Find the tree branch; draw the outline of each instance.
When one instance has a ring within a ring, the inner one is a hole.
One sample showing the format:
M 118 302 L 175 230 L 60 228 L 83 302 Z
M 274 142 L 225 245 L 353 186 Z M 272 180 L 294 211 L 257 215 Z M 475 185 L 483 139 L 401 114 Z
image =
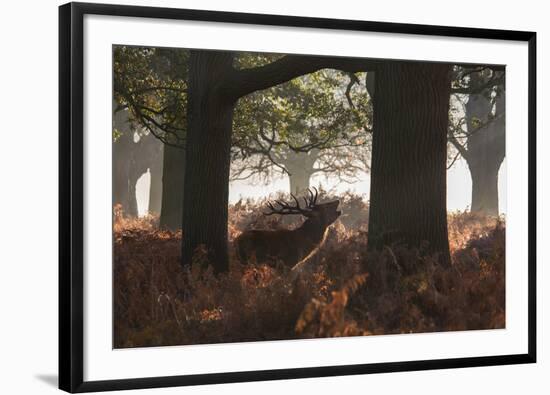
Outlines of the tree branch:
M 235 100 L 241 97 L 256 91 L 266 89 L 288 81 L 300 76 L 318 71 L 325 68 L 329 68 L 341 70 L 347 72 L 352 72 L 367 71 L 374 68 L 377 62 L 369 59 L 362 59 L 339 57 L 294 55 L 287 55 L 266 65 L 248 69 L 235 70 L 233 77 L 228 80 L 228 84 L 230 84 L 230 91 L 235 93 Z
M 460 155 L 461 157 L 460 150 L 459 152 L 458 149 L 456 154 L 449 165 L 447 166 L 447 170 L 448 170 L 452 167 L 459 157 Z
M 351 108 L 355 108 L 351 96 L 351 89 L 355 84 L 359 84 L 359 80 L 355 74 L 351 72 L 348 72 L 347 74 L 350 80 L 346 88 L 345 95 L 347 100 L 350 107 Z
M 498 77 L 494 77 L 490 79 L 486 82 L 481 84 L 476 85 L 467 87 L 462 87 L 452 88 L 450 93 L 457 94 L 477 94 L 483 92 L 485 89 L 492 88 L 497 85 L 503 84 L 504 80 L 504 74 Z
M 448 141 L 452 143 L 454 147 L 458 150 L 460 154 L 464 159 L 468 160 L 469 154 L 467 150 L 456 138 L 452 131 L 449 131 L 448 136 Z

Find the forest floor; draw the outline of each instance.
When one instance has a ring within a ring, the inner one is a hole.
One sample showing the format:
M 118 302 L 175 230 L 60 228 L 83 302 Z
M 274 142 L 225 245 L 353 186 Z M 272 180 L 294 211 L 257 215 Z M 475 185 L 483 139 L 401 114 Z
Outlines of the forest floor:
M 261 214 L 264 202 L 243 201 L 231 206 L 229 226 L 231 259 L 229 273 L 215 276 L 199 253 L 189 270 L 183 270 L 180 264 L 181 232 L 158 231 L 156 217 L 128 219 L 115 209 L 114 244 L 114 348 L 328 337 L 505 328 L 505 220 L 463 212 L 449 214 L 449 236 L 452 258 L 451 267 L 438 266 L 434 257 L 422 257 L 417 251 L 398 246 L 386 247 L 382 252 L 366 253 L 368 208 L 360 197 L 349 194 L 340 198 L 344 215 L 329 230 L 328 236 L 310 264 L 298 277 L 292 272 L 259 264 L 240 265 L 235 258 L 231 241 L 245 229 L 291 227 L 302 222 L 299 218 L 271 216 L 266 218 Z

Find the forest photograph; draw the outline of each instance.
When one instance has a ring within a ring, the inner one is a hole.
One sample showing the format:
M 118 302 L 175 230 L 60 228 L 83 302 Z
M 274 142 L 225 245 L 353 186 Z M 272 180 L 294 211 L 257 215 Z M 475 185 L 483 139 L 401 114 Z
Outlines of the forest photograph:
M 112 129 L 112 133 L 113 287 L 113 348 L 123 348 L 382 335 L 406 336 L 414 333 L 506 329 L 505 270 L 506 242 L 505 65 L 384 59 L 348 57 L 119 45 L 112 46 Z

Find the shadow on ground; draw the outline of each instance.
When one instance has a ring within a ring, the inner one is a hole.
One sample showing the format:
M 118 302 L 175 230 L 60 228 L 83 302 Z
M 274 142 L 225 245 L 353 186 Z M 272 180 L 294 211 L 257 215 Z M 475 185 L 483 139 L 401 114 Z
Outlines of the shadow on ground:
M 35 378 L 47 384 L 56 388 L 58 387 L 58 375 L 56 374 L 37 374 L 39 375 L 35 375 Z

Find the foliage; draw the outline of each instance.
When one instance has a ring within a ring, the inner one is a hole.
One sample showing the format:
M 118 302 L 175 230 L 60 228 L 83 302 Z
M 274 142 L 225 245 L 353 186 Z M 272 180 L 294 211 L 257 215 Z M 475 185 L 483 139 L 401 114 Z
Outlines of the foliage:
M 342 336 L 500 328 L 505 327 L 504 272 L 505 225 L 502 220 L 464 212 L 449 214 L 449 227 L 453 264 L 448 268 L 437 265 L 432 257 L 420 257 L 417 251 L 400 246 L 389 246 L 378 252 L 366 253 L 368 207 L 358 204 L 360 197 L 350 195 L 343 199 L 343 210 L 354 209 L 354 217 L 363 216 L 361 220 L 345 223 L 345 217 L 330 228 L 325 242 L 304 271 L 299 274 L 253 262 L 241 266 L 232 255 L 229 273 L 215 277 L 206 261 L 204 252 L 198 250 L 192 266 L 184 271 L 180 265 L 181 232 L 176 233 L 156 230 L 156 218 L 126 219 L 118 209 L 115 213 L 114 240 L 114 347 L 131 347 Z M 301 222 L 300 218 L 289 218 L 290 224 L 261 216 L 264 202 L 242 201 L 230 207 L 230 240 L 246 229 L 256 227 L 270 228 L 296 226 Z
M 352 179 L 358 170 L 367 169 L 370 135 L 370 122 L 372 110 L 364 84 L 359 81 L 365 73 L 350 74 L 332 70 L 322 70 L 260 92 L 256 92 L 239 100 L 234 116 L 232 151 L 233 156 L 232 179 L 246 178 L 254 175 L 269 176 L 275 169 L 289 174 L 288 161 L 298 155 L 299 159 L 310 153 L 314 153 L 312 165 L 318 163 L 314 171 L 335 174 L 345 180 Z M 145 47 L 114 46 L 114 93 L 118 109 L 128 108 L 133 129 L 139 132 L 151 133 L 165 143 L 180 147 L 184 147 L 187 123 L 186 115 L 189 50 Z M 235 68 L 240 69 L 258 67 L 277 60 L 282 55 L 241 52 L 235 58 Z
M 494 69 L 488 66 L 467 67 L 455 66 L 453 70 L 452 91 L 450 103 L 448 138 L 449 143 L 448 156 L 448 169 L 461 157 L 469 161 L 469 155 L 475 143 L 475 136 L 484 133 L 494 133 L 493 139 L 504 139 L 504 129 L 495 131 L 488 127 L 498 119 L 504 117 L 504 108 L 496 108 L 495 103 L 505 95 L 505 70 Z M 489 105 L 487 113 L 479 114 L 483 120 L 466 112 L 466 103 L 473 98 L 483 97 Z
M 353 179 L 358 170 L 367 170 L 371 135 L 372 106 L 364 84 L 359 80 L 365 78 L 365 73 L 346 73 L 335 70 L 325 69 L 292 80 L 288 82 L 247 96 L 239 100 L 234 119 L 233 158 L 232 179 L 244 179 L 254 176 L 267 179 L 275 172 L 292 174 L 294 167 L 311 167 L 311 174 L 319 172 L 335 174 L 343 181 Z
M 139 131 L 144 130 L 168 144 L 179 146 L 184 144 L 186 124 L 187 82 L 187 71 L 189 51 L 185 50 L 142 47 L 121 46 L 115 46 L 113 57 L 114 99 L 120 108 L 127 108 L 130 112 L 133 129 Z
M 365 73 L 349 73 L 326 69 L 290 81 L 263 91 L 254 93 L 239 100 L 234 116 L 232 160 L 232 180 L 257 176 L 265 181 L 276 172 L 292 174 L 292 167 L 301 166 L 310 167 L 312 173 L 334 174 L 343 181 L 353 182 L 358 171 L 368 170 L 372 122 L 372 105 L 362 81 Z M 133 130 L 152 134 L 167 144 L 180 147 L 184 145 L 186 129 L 187 81 L 189 50 L 184 49 L 124 46 L 114 46 L 114 95 L 118 108 L 129 108 Z M 470 120 L 470 126 L 464 115 L 464 104 L 472 94 L 489 96 L 494 103 L 497 97 L 504 94 L 504 70 L 487 66 L 468 67 L 454 66 L 453 71 L 449 134 L 449 167 L 468 153 L 468 137 L 482 129 L 493 120 Z M 235 58 L 235 69 L 243 69 L 261 66 L 277 60 L 284 55 L 276 54 L 240 52 Z M 114 132 L 115 141 L 121 136 Z

